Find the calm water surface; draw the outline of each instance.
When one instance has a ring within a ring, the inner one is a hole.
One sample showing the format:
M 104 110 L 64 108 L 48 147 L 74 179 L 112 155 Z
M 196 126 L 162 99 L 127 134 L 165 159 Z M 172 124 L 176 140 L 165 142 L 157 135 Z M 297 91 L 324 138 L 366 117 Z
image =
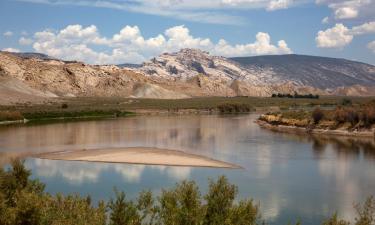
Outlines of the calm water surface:
M 143 116 L 113 120 L 92 121 L 4 127 L 0 127 L 0 163 L 5 163 L 8 157 L 24 152 L 37 152 L 86 148 L 121 147 L 142 146 L 175 149 L 211 157 L 240 165 L 243 170 L 156 166 L 82 162 L 53 161 L 28 158 L 25 165 L 33 171 L 33 176 L 47 184 L 47 191 L 53 193 L 73 193 L 90 194 L 94 200 L 107 199 L 113 196 L 113 186 L 123 190 L 133 199 L 141 189 L 150 189 L 158 194 L 162 188 L 167 188 L 184 179 L 194 179 L 199 185 L 204 194 L 207 189 L 207 179 L 225 174 L 231 182 L 239 186 L 240 197 L 250 197 L 260 202 L 264 218 L 272 224 L 284 224 L 301 219 L 304 224 L 318 224 L 326 217 L 336 211 L 342 216 L 348 219 L 353 219 L 353 203 L 364 200 L 368 195 L 375 195 L 375 145 L 373 140 L 360 141 L 340 138 L 328 139 L 277 133 L 261 129 L 253 122 L 257 115 L 246 115 L 244 116 Z

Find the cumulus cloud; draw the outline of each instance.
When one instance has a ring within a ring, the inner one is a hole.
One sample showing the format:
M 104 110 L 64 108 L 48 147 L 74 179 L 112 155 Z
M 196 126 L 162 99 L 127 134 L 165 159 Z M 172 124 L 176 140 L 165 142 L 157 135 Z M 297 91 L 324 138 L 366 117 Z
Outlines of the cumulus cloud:
M 29 45 L 33 43 L 33 40 L 29 38 L 21 37 L 19 40 L 19 44 L 22 45 Z
M 367 46 L 369 50 L 370 49 L 375 55 L 375 41 L 370 42 Z
M 169 17 L 184 20 L 204 23 L 225 24 L 238 25 L 244 23 L 243 17 L 233 16 L 231 12 L 227 12 L 224 10 L 234 10 L 267 9 L 265 10 L 271 11 L 287 8 L 310 1 L 308 0 L 228 0 L 210 0 L 206 1 L 198 0 L 140 0 L 130 1 L 108 0 L 97 1 L 79 0 L 71 1 L 73 0 L 17 0 L 20 1 L 44 4 L 57 5 L 71 5 L 106 8 L 155 15 Z
M 358 35 L 362 35 L 366 34 L 375 33 L 375 21 L 371 22 L 365 23 L 364 24 L 357 26 L 355 26 L 350 29 L 344 25 L 340 23 L 341 24 L 336 24 L 335 26 L 324 31 L 319 31 L 315 40 L 316 40 L 317 46 L 321 48 L 341 48 L 347 45 L 352 42 L 353 38 Z
M 291 0 L 272 0 L 274 1 L 270 1 L 267 7 L 267 10 L 271 11 L 276 10 L 289 8 L 293 3 L 295 1 Z
M 12 52 L 16 53 L 20 52 L 20 50 L 15 48 L 5 48 L 1 50 L 7 52 Z
M 342 24 L 336 24 L 335 27 L 327 29 L 328 30 L 323 31 L 319 31 L 317 36 L 316 39 L 317 46 L 321 48 L 338 48 L 343 47 L 350 43 L 354 36 L 349 34 L 349 29 Z
M 375 16 L 373 13 L 373 11 L 375 7 L 375 1 L 371 0 L 316 0 L 316 4 L 327 5 L 332 11 L 333 17 L 338 20 L 351 19 L 355 18 L 362 17 L 369 19 L 373 19 Z
M 77 60 L 90 63 L 101 64 L 122 63 L 126 62 L 139 63 L 164 52 L 172 52 L 180 50 L 182 48 L 198 48 L 210 52 L 215 55 L 228 56 L 240 56 L 270 54 L 287 54 L 293 52 L 284 40 L 278 41 L 277 45 L 272 44 L 270 35 L 262 32 L 257 33 L 255 42 L 251 43 L 232 45 L 223 39 L 216 43 L 214 43 L 208 38 L 195 37 L 191 35 L 189 29 L 182 25 L 169 28 L 162 34 L 156 35 L 155 37 L 145 38 L 138 26 L 126 26 L 111 37 L 102 37 L 96 26 L 93 25 L 86 27 L 79 25 L 70 25 L 59 31 L 55 31 L 45 30 L 34 34 L 33 47 L 35 51 L 47 54 L 53 57 L 69 60 Z
M 13 32 L 11 31 L 7 31 L 3 33 L 3 36 L 8 37 L 9 37 L 13 36 Z

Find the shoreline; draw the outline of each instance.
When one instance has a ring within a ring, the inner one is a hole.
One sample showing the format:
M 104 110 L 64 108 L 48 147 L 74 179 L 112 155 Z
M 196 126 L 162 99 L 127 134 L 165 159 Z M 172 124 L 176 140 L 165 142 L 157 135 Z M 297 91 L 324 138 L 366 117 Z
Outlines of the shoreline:
M 178 150 L 163 149 L 146 147 L 128 147 L 124 148 L 102 149 L 95 149 L 71 151 L 63 151 L 42 153 L 36 154 L 30 157 L 36 158 L 52 160 L 77 161 L 91 162 L 112 163 L 138 164 L 147 165 L 181 166 L 182 167 L 204 167 L 213 168 L 236 169 L 241 169 L 243 168 L 235 164 L 213 159 L 208 157 L 195 154 L 188 153 Z
M 273 125 L 265 121 L 264 121 L 257 119 L 258 120 L 254 121 L 256 123 L 262 128 L 274 131 L 286 133 L 300 133 L 316 135 L 320 135 L 341 136 L 350 137 L 365 138 L 375 138 L 375 131 L 357 131 L 339 130 L 317 129 L 310 129 L 303 127 L 292 126 L 284 125 Z

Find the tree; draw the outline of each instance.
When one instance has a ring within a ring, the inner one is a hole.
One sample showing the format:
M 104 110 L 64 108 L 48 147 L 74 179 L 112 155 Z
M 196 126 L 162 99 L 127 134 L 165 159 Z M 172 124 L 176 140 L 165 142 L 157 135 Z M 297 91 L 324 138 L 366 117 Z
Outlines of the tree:
M 337 215 L 337 213 L 334 213 L 332 217 L 326 220 L 321 224 L 324 225 L 350 225 L 350 222 L 343 220 L 339 219 Z
M 163 190 L 160 199 L 159 197 L 160 209 L 160 216 L 162 224 L 169 225 L 175 224 L 194 225 L 202 224 L 201 223 L 203 216 L 203 212 L 201 204 L 201 196 L 198 187 L 194 181 L 184 181 L 171 190 Z
M 238 204 L 233 206 L 231 212 L 231 224 L 236 225 L 255 225 L 260 218 L 259 205 L 254 205 L 253 200 L 249 199 L 251 200 L 241 200 Z
M 355 208 L 357 213 L 357 217 L 355 219 L 355 225 L 374 225 L 375 223 L 375 200 L 373 196 L 372 196 L 368 198 L 367 199 L 363 205 L 358 204 L 353 208 Z
M 132 201 L 128 201 L 126 200 L 126 196 L 124 192 L 118 192 L 115 188 L 115 191 L 116 199 L 110 199 L 109 204 L 108 202 L 108 207 L 111 211 L 110 218 L 110 224 L 113 225 L 139 225 L 141 224 L 140 217 L 138 213 L 135 205 Z
M 230 218 L 231 211 L 235 197 L 238 192 L 237 186 L 229 184 L 227 178 L 221 175 L 216 182 L 210 180 L 209 185 L 209 191 L 204 197 L 207 203 L 206 206 L 206 214 L 203 223 L 205 225 L 223 225 L 231 223 Z
M 314 122 L 314 124 L 318 124 L 324 117 L 324 114 L 322 110 L 318 107 L 317 108 L 316 107 L 312 113 L 312 117 Z

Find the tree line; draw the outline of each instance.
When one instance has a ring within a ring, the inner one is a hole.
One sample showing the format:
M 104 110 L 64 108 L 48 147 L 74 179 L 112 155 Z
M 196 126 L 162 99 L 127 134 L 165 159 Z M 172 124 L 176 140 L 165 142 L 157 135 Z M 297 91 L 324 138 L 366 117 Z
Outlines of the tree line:
M 277 93 L 277 94 L 275 93 L 270 96 L 273 98 L 303 98 L 314 99 L 318 99 L 321 97 L 318 95 L 314 95 L 310 93 L 311 94 L 298 94 L 296 91 L 293 95 L 289 93 L 286 94 L 282 93 Z

